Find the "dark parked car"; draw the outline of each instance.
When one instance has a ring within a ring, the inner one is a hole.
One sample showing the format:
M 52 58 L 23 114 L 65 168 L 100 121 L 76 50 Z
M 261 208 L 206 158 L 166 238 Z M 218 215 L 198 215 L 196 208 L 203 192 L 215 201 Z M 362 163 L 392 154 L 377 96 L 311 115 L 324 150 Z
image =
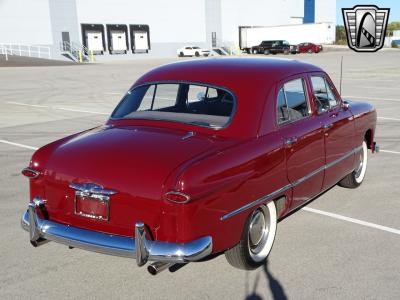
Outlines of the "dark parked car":
M 298 53 L 317 53 L 322 51 L 323 49 L 322 45 L 317 45 L 312 43 L 306 42 L 308 43 L 302 43 L 298 45 Z
M 260 45 L 251 47 L 251 53 L 254 54 L 275 54 L 280 53 L 287 54 L 291 53 L 293 54 L 297 53 L 297 46 L 293 45 L 291 45 L 285 40 L 272 40 L 268 41 L 262 41 Z

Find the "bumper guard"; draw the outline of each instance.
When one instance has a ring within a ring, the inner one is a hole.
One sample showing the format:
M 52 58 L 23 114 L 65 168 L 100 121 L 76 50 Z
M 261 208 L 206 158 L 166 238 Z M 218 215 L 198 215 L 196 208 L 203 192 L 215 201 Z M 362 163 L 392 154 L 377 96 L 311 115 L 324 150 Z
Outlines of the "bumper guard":
M 125 237 L 92 231 L 58 223 L 39 218 L 35 210 L 44 208 L 44 203 L 40 198 L 36 198 L 29 204 L 27 212 L 22 216 L 21 225 L 24 230 L 28 231 L 32 245 L 36 247 L 48 241 L 52 241 L 66 245 L 70 247 L 116 256 L 135 258 L 138 266 L 142 266 L 149 261 L 156 261 L 170 263 L 184 263 L 197 261 L 211 254 L 212 250 L 212 239 L 209 235 L 186 243 L 173 243 L 147 240 L 146 235 L 145 224 L 141 222 L 135 223 L 134 237 Z

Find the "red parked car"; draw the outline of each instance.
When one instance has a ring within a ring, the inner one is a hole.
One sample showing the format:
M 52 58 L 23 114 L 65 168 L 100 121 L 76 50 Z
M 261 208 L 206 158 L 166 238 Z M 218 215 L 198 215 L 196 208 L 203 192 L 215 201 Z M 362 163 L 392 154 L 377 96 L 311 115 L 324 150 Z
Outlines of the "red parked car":
M 323 49 L 322 45 L 318 45 L 311 43 L 302 43 L 298 45 L 298 52 L 301 53 L 318 53 L 322 51 Z
M 367 166 L 367 149 L 376 150 L 374 139 L 377 111 L 367 103 L 343 101 L 328 75 L 318 67 L 297 61 L 261 58 L 229 58 L 179 62 L 158 67 L 144 75 L 135 83 L 116 108 L 105 125 L 72 135 L 42 147 L 34 153 L 29 165 L 22 173 L 30 179 L 30 200 L 28 208 L 22 219 L 22 227 L 29 232 L 30 241 L 35 247 L 51 241 L 87 250 L 136 259 L 138 266 L 153 262 L 147 269 L 154 274 L 175 264 L 204 260 L 224 252 L 229 263 L 238 268 L 253 269 L 264 263 L 273 245 L 278 221 L 337 183 L 344 187 L 355 188 L 363 182 Z

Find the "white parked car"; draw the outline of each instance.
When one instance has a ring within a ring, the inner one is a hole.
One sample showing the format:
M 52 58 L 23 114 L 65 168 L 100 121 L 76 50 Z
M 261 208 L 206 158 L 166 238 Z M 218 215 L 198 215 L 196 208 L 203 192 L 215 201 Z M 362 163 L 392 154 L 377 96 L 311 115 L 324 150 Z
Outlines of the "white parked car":
M 210 54 L 210 50 L 199 48 L 201 47 L 193 46 L 186 46 L 177 50 L 177 54 L 179 57 L 188 56 L 197 56 L 195 57 L 204 56 L 209 56 Z

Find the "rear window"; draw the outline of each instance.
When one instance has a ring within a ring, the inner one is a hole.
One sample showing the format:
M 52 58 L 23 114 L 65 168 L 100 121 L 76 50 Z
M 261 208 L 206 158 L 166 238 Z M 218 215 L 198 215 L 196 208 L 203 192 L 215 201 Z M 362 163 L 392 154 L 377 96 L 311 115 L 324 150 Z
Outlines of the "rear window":
M 184 123 L 194 125 L 213 128 L 221 128 L 227 126 L 234 113 L 234 109 L 236 105 L 235 98 L 232 93 L 224 89 L 205 85 L 190 83 L 159 83 L 140 86 L 127 93 L 115 110 L 112 115 L 112 119 L 131 119 L 158 120 Z

